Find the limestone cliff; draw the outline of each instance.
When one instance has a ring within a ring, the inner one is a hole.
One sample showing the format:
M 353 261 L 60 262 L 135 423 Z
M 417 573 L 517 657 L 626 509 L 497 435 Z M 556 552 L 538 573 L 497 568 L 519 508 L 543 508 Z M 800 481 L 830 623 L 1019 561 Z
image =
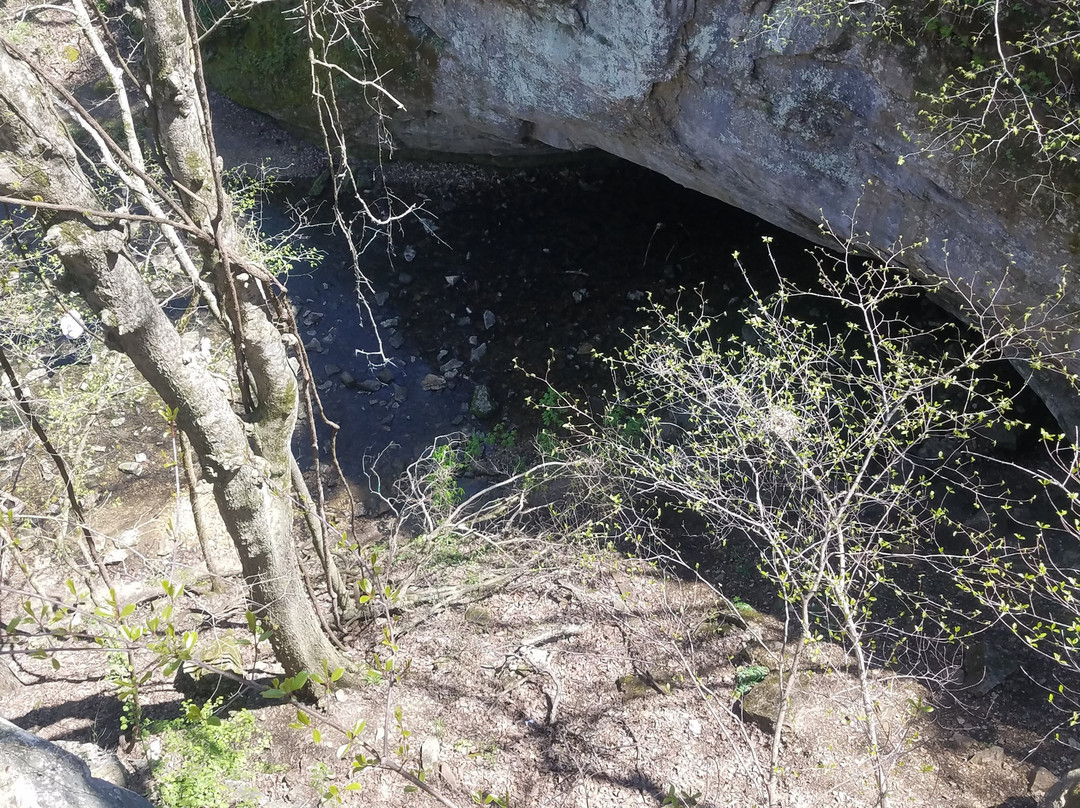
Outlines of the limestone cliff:
M 464 154 L 527 154 L 538 150 L 599 148 L 655 170 L 684 185 L 737 206 L 804 236 L 818 239 L 822 219 L 844 229 L 857 207 L 859 229 L 877 247 L 926 242 L 907 259 L 915 269 L 949 280 L 958 295 L 1013 305 L 1013 314 L 1039 305 L 1058 290 L 1063 276 L 1076 275 L 1080 220 L 1075 203 L 1047 194 L 1034 197 L 992 167 L 919 156 L 909 137 L 922 129 L 915 89 L 932 85 L 948 66 L 940 51 L 859 33 L 857 26 L 823 26 L 804 18 L 789 0 L 531 0 L 407 0 L 399 11 L 381 18 L 374 40 L 394 68 L 385 82 L 409 107 L 388 124 L 398 144 L 407 150 Z M 1057 379 L 1032 380 L 1063 424 L 1080 425 L 1080 401 Z M 241 95 L 240 100 L 267 109 L 302 129 L 311 124 L 291 106 L 298 93 L 276 90 L 271 104 Z M 372 131 L 358 104 L 350 123 L 359 141 Z M 781 33 L 762 26 L 764 11 L 790 17 Z M 305 80 L 306 70 L 289 78 L 263 73 L 266 82 Z M 1057 311 L 1077 311 L 1073 293 Z M 220 47 L 217 65 L 228 64 L 228 48 Z

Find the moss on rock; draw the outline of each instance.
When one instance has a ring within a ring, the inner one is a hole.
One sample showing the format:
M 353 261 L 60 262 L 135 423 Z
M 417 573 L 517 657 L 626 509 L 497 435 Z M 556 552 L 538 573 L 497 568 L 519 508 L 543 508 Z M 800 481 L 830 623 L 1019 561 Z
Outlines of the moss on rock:
M 305 135 L 316 136 L 319 132 L 318 119 L 312 96 L 306 37 L 296 32 L 296 23 L 271 4 L 255 5 L 247 17 L 221 27 L 205 45 L 205 67 L 208 80 L 213 87 L 241 105 L 264 112 Z M 432 99 L 440 39 L 427 29 L 413 25 L 390 8 L 368 12 L 366 37 L 356 45 L 371 51 L 386 90 L 407 106 Z M 342 121 L 346 129 L 373 143 L 377 141 L 377 117 L 358 87 L 338 94 Z M 371 64 L 356 46 L 341 44 L 331 53 L 334 61 L 354 76 L 370 79 Z M 339 74 L 335 79 L 335 87 L 343 90 L 349 81 Z

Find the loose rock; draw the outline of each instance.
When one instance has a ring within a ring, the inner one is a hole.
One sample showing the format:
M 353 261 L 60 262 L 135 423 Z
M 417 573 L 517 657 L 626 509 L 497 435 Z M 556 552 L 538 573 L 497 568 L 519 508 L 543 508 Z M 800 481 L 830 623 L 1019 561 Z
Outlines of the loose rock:
M 978 751 L 968 760 L 972 765 L 993 768 L 1000 768 L 1004 762 L 1004 749 L 1000 746 L 994 745 Z
M 1029 774 L 1028 779 L 1029 790 L 1033 793 L 1044 793 L 1050 790 L 1057 783 L 1057 778 L 1052 772 L 1042 766 L 1033 768 Z
M 464 366 L 464 362 L 458 359 L 452 359 L 440 365 L 440 370 L 442 374 L 448 376 L 457 372 L 460 368 Z
M 444 389 L 446 386 L 446 381 L 444 377 L 434 374 L 426 374 L 421 381 L 421 386 L 423 390 L 430 391 L 436 391 Z
M 432 773 L 436 772 L 438 766 L 440 754 L 440 745 L 438 739 L 434 737 L 429 737 L 422 743 L 420 752 L 421 766 L 425 773 Z
M 106 566 L 110 566 L 120 564 L 127 560 L 129 553 L 127 550 L 120 548 L 111 548 L 104 553 L 101 560 Z

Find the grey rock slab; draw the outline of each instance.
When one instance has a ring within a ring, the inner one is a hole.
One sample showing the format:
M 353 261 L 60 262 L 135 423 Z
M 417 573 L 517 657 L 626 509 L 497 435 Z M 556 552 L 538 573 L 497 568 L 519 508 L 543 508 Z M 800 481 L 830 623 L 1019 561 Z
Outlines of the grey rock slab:
M 354 376 L 346 370 L 340 373 L 340 380 L 345 387 L 350 389 L 356 387 L 356 381 Z
M 385 385 L 377 379 L 367 379 L 358 383 L 357 388 L 363 392 L 372 393 L 377 392 Z
M 8 808 L 154 808 L 150 802 L 133 792 L 93 776 L 90 769 L 83 760 L 58 746 L 29 733 L 0 717 L 0 804 Z
M 395 373 L 389 368 L 384 367 L 375 375 L 379 382 L 386 385 L 391 384 L 395 381 Z
M 141 464 L 131 461 L 124 461 L 126 462 L 119 463 L 117 467 L 119 471 L 130 475 L 139 476 L 141 473 Z

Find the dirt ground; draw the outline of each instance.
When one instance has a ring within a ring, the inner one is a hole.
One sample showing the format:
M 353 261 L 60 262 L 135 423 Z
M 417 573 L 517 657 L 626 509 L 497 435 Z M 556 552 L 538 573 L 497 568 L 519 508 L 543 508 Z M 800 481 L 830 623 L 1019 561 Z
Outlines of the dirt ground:
M 424 747 L 429 784 L 457 806 L 469 805 L 480 795 L 508 796 L 511 806 L 658 806 L 673 788 L 708 807 L 762 805 L 761 774 L 771 736 L 741 712 L 735 692 L 739 667 L 754 658 L 775 627 L 767 615 L 741 626 L 708 586 L 664 575 L 656 566 L 588 546 L 555 544 L 496 553 L 478 546 L 461 548 L 465 562 L 416 581 L 395 624 L 396 666 L 408 671 L 391 685 L 385 677 L 374 677 L 369 685 L 336 691 L 319 706 L 331 723 L 322 725 L 323 744 L 313 744 L 308 730 L 292 728 L 296 711 L 287 705 L 247 701 L 273 739 L 267 757 L 277 770 L 256 780 L 260 806 L 318 805 L 319 794 L 312 786 L 328 771 L 339 787 L 350 781 L 348 760 L 338 760 L 334 751 L 345 739 L 332 728 L 366 722 L 359 739 L 377 750 L 387 736 L 392 760 L 419 771 Z M 981 699 L 940 689 L 882 670 L 874 674 L 878 718 L 889 739 L 882 746 L 892 758 L 892 804 L 910 806 L 1034 806 L 1027 780 L 1038 762 L 1061 774 L 1071 757 L 1037 741 L 1061 717 L 1038 705 L 1031 682 L 1018 674 Z M 856 686 L 838 649 L 822 647 L 793 707 L 798 715 L 783 741 L 781 782 L 786 806 L 872 805 L 876 802 Z M 121 706 L 104 673 L 103 654 L 71 641 L 53 656 L 61 665 L 20 655 L 8 658 L 21 685 L 0 697 L 0 714 L 48 739 L 91 741 L 119 751 L 136 787 L 146 787 L 149 738 L 128 748 L 117 732 Z M 142 602 L 133 622 L 161 605 L 151 581 L 165 574 L 194 582 L 179 604 L 178 627 L 199 629 L 202 640 L 243 630 L 243 593 L 235 576 L 225 594 L 213 595 L 196 582 L 205 574 L 192 538 L 182 524 L 179 551 L 166 554 L 152 547 L 167 512 L 143 522 L 144 551 L 113 567 L 124 602 Z M 405 782 L 394 772 L 373 769 L 354 775 L 363 791 L 345 796 L 345 804 L 397 806 L 432 804 L 426 795 L 404 793 Z M 182 695 L 157 675 L 145 687 L 141 699 L 149 718 L 175 718 Z M 376 652 L 388 657 L 376 624 L 347 638 L 355 660 L 370 665 Z M 61 595 L 62 584 L 41 570 L 36 585 Z M 20 596 L 4 593 L 3 615 L 13 615 Z M 367 539 L 377 541 L 387 525 L 366 523 Z M 230 560 L 227 542 L 220 536 L 214 545 L 224 564 Z M 117 518 L 118 508 L 103 508 L 102 522 Z M 912 705 L 935 705 L 929 714 Z

